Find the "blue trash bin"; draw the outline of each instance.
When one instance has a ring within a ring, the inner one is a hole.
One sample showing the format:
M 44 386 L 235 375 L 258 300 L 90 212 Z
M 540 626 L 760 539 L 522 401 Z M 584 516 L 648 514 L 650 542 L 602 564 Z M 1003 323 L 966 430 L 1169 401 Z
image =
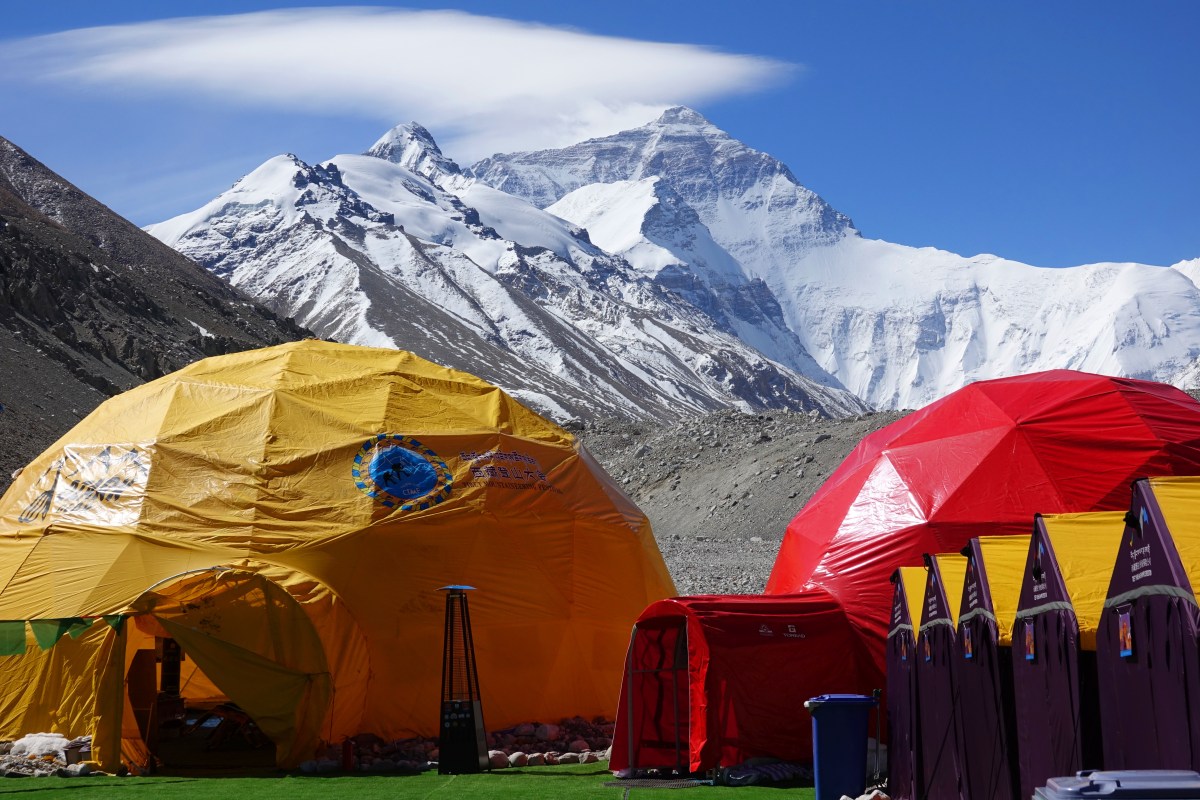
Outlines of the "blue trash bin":
M 1089 798 L 1101 798 L 1105 800 L 1149 800 L 1153 799 L 1194 800 L 1200 797 L 1200 773 L 1182 770 L 1119 770 L 1115 771 L 1083 771 L 1072 777 L 1058 777 L 1049 779 L 1047 785 L 1035 790 L 1034 800 L 1065 800 Z
M 854 694 L 828 694 L 809 699 L 803 704 L 813 717 L 813 742 L 816 800 L 839 800 L 844 794 L 855 798 L 864 793 L 866 782 L 867 740 L 869 712 L 877 703 L 876 698 Z

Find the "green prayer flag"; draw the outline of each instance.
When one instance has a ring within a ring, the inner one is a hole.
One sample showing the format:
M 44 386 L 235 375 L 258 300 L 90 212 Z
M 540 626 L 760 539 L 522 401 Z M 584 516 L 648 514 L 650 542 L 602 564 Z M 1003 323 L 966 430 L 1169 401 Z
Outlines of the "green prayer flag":
M 116 614 L 112 615 L 106 615 L 102 617 L 103 621 L 111 627 L 116 632 L 120 634 L 122 631 L 126 617 L 120 614 Z
M 90 628 L 93 623 L 93 619 L 81 618 L 73 618 L 64 621 L 70 623 L 67 632 L 73 639 L 77 638 Z
M 71 626 L 72 619 L 46 619 L 42 620 L 29 620 L 29 625 L 40 649 L 44 651 L 52 648 Z
M 20 655 L 26 652 L 26 634 L 25 623 L 22 619 L 15 621 L 0 621 L 0 656 Z

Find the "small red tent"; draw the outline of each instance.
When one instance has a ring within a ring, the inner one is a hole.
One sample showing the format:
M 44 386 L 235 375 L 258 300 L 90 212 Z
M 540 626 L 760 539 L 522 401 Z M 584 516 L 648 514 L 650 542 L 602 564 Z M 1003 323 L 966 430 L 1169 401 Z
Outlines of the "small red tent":
M 820 590 L 794 596 L 699 596 L 668 599 L 650 604 L 634 625 L 623 679 L 610 765 L 611 769 L 675 769 L 681 773 L 705 771 L 720 765 L 734 765 L 759 756 L 804 762 L 812 761 L 811 719 L 802 702 L 819 694 L 861 691 L 873 669 L 861 640 L 848 623 L 839 604 Z
M 868 645 L 879 676 L 884 674 L 884 646 L 891 603 L 889 576 L 897 567 L 920 565 L 922 553 L 958 552 L 975 536 L 1026 534 L 1033 514 L 1126 509 L 1132 481 L 1142 476 L 1200 474 L 1200 404 L 1182 391 L 1163 384 L 1061 370 L 974 383 L 866 437 L 789 524 L 765 592 L 784 595 L 820 587 L 837 599 Z

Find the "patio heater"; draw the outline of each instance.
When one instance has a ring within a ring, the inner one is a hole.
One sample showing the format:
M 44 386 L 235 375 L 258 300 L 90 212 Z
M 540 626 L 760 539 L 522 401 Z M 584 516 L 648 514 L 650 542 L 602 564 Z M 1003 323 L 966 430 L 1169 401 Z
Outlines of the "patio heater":
M 463 585 L 451 585 L 440 588 L 446 593 L 445 628 L 443 656 L 438 770 L 440 774 L 457 774 L 476 773 L 490 768 L 469 615 L 467 592 L 475 588 Z

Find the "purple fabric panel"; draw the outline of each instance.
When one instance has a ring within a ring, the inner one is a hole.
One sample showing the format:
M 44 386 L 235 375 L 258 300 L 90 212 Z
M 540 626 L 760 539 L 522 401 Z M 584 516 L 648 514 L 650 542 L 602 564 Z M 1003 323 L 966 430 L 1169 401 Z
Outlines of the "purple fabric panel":
M 1030 548 L 1018 606 L 1019 612 L 1052 602 L 1070 602 L 1063 579 L 1054 562 L 1054 553 L 1042 519 L 1040 515 L 1035 518 L 1034 531 L 1030 541 Z
M 893 585 L 893 601 L 891 619 L 889 626 L 889 635 L 899 627 L 907 625 L 911 628 L 912 624 L 909 613 L 904 586 L 898 569 L 891 578 Z
M 1200 656 L 1196 645 L 1200 622 L 1200 611 L 1184 597 L 1151 593 L 1107 605 L 1097 636 L 1097 658 L 1106 766 L 1113 769 L 1144 768 L 1200 769 Z M 1167 587 L 1192 592 L 1171 536 L 1147 480 L 1135 482 L 1130 513 L 1108 593 L 1109 600 L 1152 587 Z
M 898 569 L 892 576 L 892 621 L 887 645 L 888 790 L 888 795 L 899 800 L 917 800 L 920 763 L 918 754 L 917 705 L 916 642 L 903 583 Z
M 994 613 L 990 589 L 986 574 L 986 565 L 983 560 L 978 538 L 971 540 L 967 550 L 968 565 L 965 577 L 962 598 L 959 607 L 959 617 L 964 616 L 978 608 L 984 609 L 989 613 Z
M 957 682 L 959 694 L 958 704 L 960 739 L 959 761 L 963 775 L 965 796 L 973 800 L 1014 800 L 1016 788 L 1015 771 L 1017 748 L 1011 710 L 1013 706 L 1011 683 L 1010 655 L 999 648 L 996 624 L 984 616 L 976 616 L 960 625 L 958 640 Z M 971 658 L 966 658 L 965 643 L 968 629 L 971 642 Z
M 961 776 L 957 760 L 958 750 L 955 671 L 957 657 L 955 632 L 950 621 L 948 600 L 938 564 L 936 559 L 929 562 L 921 625 L 916 640 L 917 647 L 916 664 L 920 766 L 921 783 L 918 789 L 918 798 L 961 799 Z
M 936 559 L 929 561 L 924 601 L 922 605 L 922 616 L 917 626 L 921 627 L 933 620 L 944 620 L 949 622 L 951 618 L 949 599 L 946 595 L 945 588 Z M 954 598 L 955 606 L 959 604 L 961 598 Z
M 1020 797 L 1029 797 L 1051 777 L 1072 775 L 1083 767 L 1082 744 L 1080 737 L 1078 650 L 1078 625 L 1073 612 L 1064 610 L 1042 612 L 1031 619 L 1034 656 L 1033 660 L 1026 659 L 1027 647 L 1026 619 L 1018 619 L 1012 651 L 1014 693 L 1020 779 Z M 1027 572 L 1026 583 L 1031 581 Z
M 1153 586 L 1172 586 L 1192 590 L 1170 531 L 1154 497 L 1149 482 L 1141 480 L 1135 483 L 1130 512 L 1108 591 L 1108 598 L 1114 598 L 1133 590 Z
M 961 797 L 961 778 L 957 758 L 956 702 L 957 696 L 955 680 L 956 653 L 954 631 L 950 625 L 939 624 L 928 627 L 920 633 L 917 643 L 916 670 L 917 675 L 919 748 L 921 763 L 920 773 L 922 781 L 917 797 L 950 800 Z
M 1181 598 L 1156 595 L 1140 597 L 1128 605 L 1106 610 L 1097 635 L 1097 659 L 1101 698 L 1101 719 L 1106 769 L 1197 769 L 1200 764 L 1200 660 L 1196 647 L 1197 613 L 1194 606 Z M 1121 657 L 1120 616 L 1126 613 L 1133 637 L 1133 655 Z
M 917 800 L 918 768 L 917 693 L 914 665 L 916 650 L 911 632 L 905 630 L 890 637 L 887 644 L 888 792 L 894 800 Z
M 959 759 L 965 796 L 974 800 L 1014 800 L 1016 788 L 1016 746 L 1011 679 L 1011 655 L 1000 652 L 997 628 L 985 563 L 977 537 L 971 541 L 966 551 L 968 563 L 960 608 L 960 621 L 957 640 L 958 657 L 957 672 L 959 694 L 958 711 Z M 978 610 L 986 613 L 969 616 Z

